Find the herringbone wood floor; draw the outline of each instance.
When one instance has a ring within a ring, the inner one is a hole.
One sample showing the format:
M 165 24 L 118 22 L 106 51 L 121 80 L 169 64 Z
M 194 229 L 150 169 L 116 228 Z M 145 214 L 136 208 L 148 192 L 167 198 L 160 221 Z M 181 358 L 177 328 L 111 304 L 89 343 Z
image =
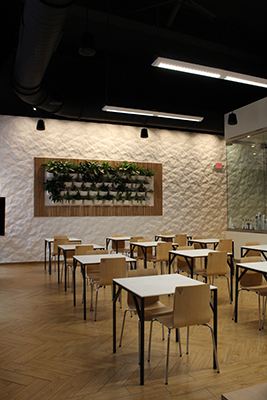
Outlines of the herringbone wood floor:
M 267 328 L 263 331 L 258 331 L 257 299 L 255 294 L 245 292 L 240 295 L 239 324 L 232 322 L 233 306 L 229 302 L 225 279 L 220 277 L 215 283 L 219 288 L 219 316 L 218 349 L 221 373 L 217 374 L 212 368 L 212 348 L 208 328 L 198 327 L 190 329 L 190 344 L 189 355 L 185 354 L 185 330 L 182 330 L 183 358 L 178 357 L 178 349 L 173 337 L 171 348 L 169 386 L 164 385 L 164 376 L 166 353 L 166 341 L 161 341 L 161 328 L 155 324 L 153 338 L 151 363 L 146 363 L 145 372 L 145 386 L 139 386 L 139 374 L 137 348 L 137 318 L 128 316 L 122 347 L 118 349 L 117 354 L 112 354 L 112 305 L 110 288 L 100 290 L 98 319 L 95 323 L 89 310 L 87 321 L 83 321 L 83 310 L 81 302 L 81 282 L 77 284 L 77 307 L 73 308 L 71 288 L 65 293 L 62 285 L 57 285 L 57 276 L 54 271 L 50 277 L 41 264 L 0 265 L 0 316 L 1 320 L 0 333 L 0 400 L 45 400 L 138 399 L 164 399 L 195 400 L 220 399 L 222 393 L 266 382 L 267 378 Z M 126 301 L 124 293 L 122 310 L 118 310 L 118 337 Z M 173 297 L 165 297 L 163 302 L 171 304 Z M 147 339 L 149 326 L 146 326 Z

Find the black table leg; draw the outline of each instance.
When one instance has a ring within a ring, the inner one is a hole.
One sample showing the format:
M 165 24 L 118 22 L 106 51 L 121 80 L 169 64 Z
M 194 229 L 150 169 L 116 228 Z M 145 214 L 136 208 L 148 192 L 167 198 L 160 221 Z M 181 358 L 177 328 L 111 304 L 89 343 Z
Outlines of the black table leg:
M 44 246 L 44 270 L 46 270 L 46 256 L 47 246 L 47 242 L 45 239 Z
M 77 261 L 74 257 L 73 262 L 73 271 L 72 269 L 73 275 L 73 305 L 76 306 L 76 271 Z
M 48 243 L 49 257 L 49 273 L 51 276 L 51 242 Z

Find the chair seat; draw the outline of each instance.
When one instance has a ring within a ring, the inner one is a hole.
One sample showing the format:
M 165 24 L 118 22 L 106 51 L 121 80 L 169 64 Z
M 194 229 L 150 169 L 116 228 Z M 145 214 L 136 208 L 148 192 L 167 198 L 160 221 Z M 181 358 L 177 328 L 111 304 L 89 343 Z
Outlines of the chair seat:
M 164 305 L 162 302 L 158 301 L 157 302 L 152 304 L 151 306 L 147 306 L 145 309 L 145 313 L 144 317 L 145 321 L 151 321 L 157 314 L 157 317 L 160 317 L 164 315 L 172 315 L 173 309 L 169 307 Z
M 262 296 L 266 296 L 267 294 L 267 285 L 260 285 L 258 286 L 250 286 L 242 287 L 244 286 L 240 287 L 244 290 L 250 290 L 255 291 L 261 295 Z

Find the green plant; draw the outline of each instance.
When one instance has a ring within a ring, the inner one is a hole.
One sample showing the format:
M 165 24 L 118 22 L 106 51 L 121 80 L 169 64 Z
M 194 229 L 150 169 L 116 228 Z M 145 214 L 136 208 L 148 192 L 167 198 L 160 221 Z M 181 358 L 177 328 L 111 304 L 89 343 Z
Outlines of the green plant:
M 58 180 L 53 178 L 53 179 L 48 181 L 48 179 L 44 184 L 44 188 L 49 194 L 49 199 L 55 203 L 64 201 L 63 200 L 63 198 L 60 192 L 64 190 L 64 183 Z

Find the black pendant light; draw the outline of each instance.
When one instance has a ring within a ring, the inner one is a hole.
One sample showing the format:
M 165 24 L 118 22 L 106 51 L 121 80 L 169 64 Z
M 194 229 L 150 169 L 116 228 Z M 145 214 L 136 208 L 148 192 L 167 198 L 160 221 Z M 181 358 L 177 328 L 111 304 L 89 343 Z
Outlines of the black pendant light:
M 237 125 L 237 117 L 235 113 L 233 112 L 229 114 L 228 119 L 228 124 L 231 125 Z
M 36 126 L 36 130 L 43 131 L 45 130 L 45 123 L 43 119 L 39 119 Z
M 140 136 L 142 138 L 148 138 L 148 132 L 147 128 L 142 128 Z
M 88 24 L 88 3 L 87 1 L 87 5 L 86 24 L 86 31 L 81 35 L 79 47 L 79 54 L 83 56 L 88 57 L 95 55 L 96 51 L 94 37 L 92 33 L 90 31 L 89 33 Z

